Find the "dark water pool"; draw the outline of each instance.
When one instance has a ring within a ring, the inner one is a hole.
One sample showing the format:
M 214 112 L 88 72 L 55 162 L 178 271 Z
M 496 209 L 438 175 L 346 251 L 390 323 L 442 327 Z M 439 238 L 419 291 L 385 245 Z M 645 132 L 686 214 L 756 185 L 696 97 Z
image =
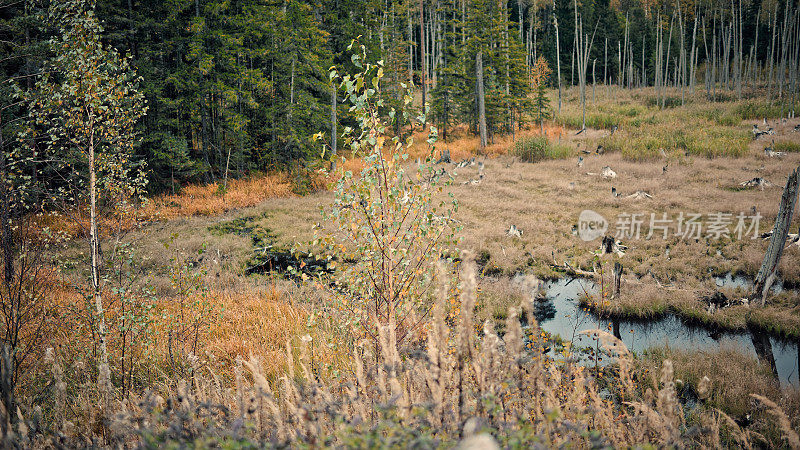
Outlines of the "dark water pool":
M 597 315 L 579 308 L 578 299 L 582 296 L 599 294 L 599 288 L 593 281 L 582 279 L 573 279 L 564 278 L 544 283 L 545 299 L 536 301 L 535 314 L 540 326 L 549 333 L 560 335 L 562 339 L 573 341 L 574 346 L 591 346 L 594 341 L 588 336 L 578 336 L 580 331 L 597 328 L 612 331 L 616 326 L 622 340 L 631 351 L 639 353 L 649 348 L 668 346 L 672 348 L 696 351 L 717 351 L 723 346 L 734 346 L 751 355 L 757 356 L 753 335 L 748 332 L 713 332 L 701 327 L 687 325 L 673 315 L 646 322 L 600 319 Z M 785 341 L 772 337 L 760 336 L 758 342 L 763 354 L 764 340 L 769 340 L 778 376 L 782 385 L 799 387 L 798 374 L 800 363 L 798 356 L 798 343 Z
M 740 275 L 734 275 L 729 272 L 723 276 L 715 276 L 714 278 L 716 286 L 720 288 L 737 289 L 749 292 L 752 288 L 753 282 L 750 278 Z M 784 290 L 782 281 L 778 278 L 771 287 L 771 291 L 775 294 L 779 294 Z

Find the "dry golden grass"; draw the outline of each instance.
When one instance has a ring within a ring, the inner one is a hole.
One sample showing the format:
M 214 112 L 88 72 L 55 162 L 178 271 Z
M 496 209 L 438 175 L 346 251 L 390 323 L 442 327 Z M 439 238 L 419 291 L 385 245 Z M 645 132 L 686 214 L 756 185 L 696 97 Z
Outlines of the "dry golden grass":
M 684 382 L 682 389 L 685 396 L 690 398 L 697 395 L 698 385 L 702 378 L 706 376 L 710 377 L 712 382 L 708 403 L 712 406 L 719 408 L 735 418 L 741 418 L 753 410 L 751 399 L 741 393 L 757 394 L 776 400 L 784 411 L 789 412 L 794 429 L 800 427 L 800 391 L 794 388 L 781 388 L 768 367 L 762 364 L 753 356 L 742 353 L 738 348 L 724 345 L 717 351 L 693 351 L 664 348 L 650 350 L 637 361 L 638 368 L 644 380 L 648 380 L 647 373 L 648 369 L 658 365 L 664 360 L 670 360 L 674 363 L 676 377 Z
M 142 222 L 170 220 L 183 217 L 220 215 L 233 210 L 254 206 L 270 198 L 283 198 L 293 196 L 291 182 L 284 173 L 275 174 L 255 174 L 247 178 L 229 180 L 225 195 L 220 192 L 221 183 L 199 184 L 191 184 L 184 187 L 179 194 L 164 194 L 148 199 L 142 207 L 127 207 L 123 210 L 113 211 L 101 211 L 98 218 L 99 229 L 102 236 L 108 236 L 113 233 L 131 231 L 141 226 Z M 89 238 L 89 210 L 85 205 L 65 212 L 54 211 L 37 214 L 33 219 L 32 227 L 42 231 L 42 239 L 48 238 L 52 235 L 64 235 L 69 238 Z M 310 180 L 314 186 L 322 188 L 323 180 Z
M 327 346 L 340 341 L 331 327 L 330 318 L 319 318 L 311 313 L 312 304 L 295 300 L 294 295 L 312 299 L 313 289 L 293 290 L 279 287 L 270 281 L 263 285 L 239 281 L 229 289 L 197 292 L 184 297 L 163 294 L 157 298 L 139 297 L 134 303 L 147 306 L 149 313 L 144 317 L 142 308 L 133 312 L 129 303 L 124 311 L 119 295 L 111 289 L 104 289 L 103 298 L 108 334 L 107 340 L 112 363 L 112 371 L 119 371 L 123 352 L 130 361 L 131 351 L 138 366 L 164 367 L 175 361 L 185 365 L 185 358 L 191 353 L 202 358 L 217 361 L 216 365 L 227 378 L 233 375 L 226 369 L 238 359 L 248 359 L 253 355 L 265 362 L 263 370 L 272 380 L 287 372 L 286 345 L 298 346 L 305 336 L 312 338 L 312 344 L 321 347 L 315 354 L 315 369 L 322 375 L 343 366 L 342 355 Z M 69 278 L 60 277 L 53 272 L 51 286 L 42 304 L 48 311 L 45 340 L 32 359 L 40 361 L 46 347 L 58 348 L 62 359 L 69 361 L 81 360 L 83 350 L 93 348 L 96 337 L 96 323 L 88 328 L 94 305 Z M 124 316 L 128 320 L 149 317 L 150 322 L 140 335 L 129 334 L 124 344 L 122 331 Z M 159 336 L 151 340 L 145 336 Z M 156 382 L 156 374 L 149 382 Z
M 516 140 L 526 137 L 541 135 L 539 125 L 529 125 L 522 130 L 517 130 L 514 136 L 509 135 L 495 136 L 481 153 L 479 138 L 469 133 L 468 127 L 462 125 L 451 130 L 447 141 L 439 140 L 435 145 L 434 157 L 439 158 L 445 150 L 450 152 L 451 160 L 455 162 L 478 155 L 482 155 L 490 158 L 508 154 L 513 149 L 513 145 Z M 409 150 L 409 158 L 413 160 L 426 157 L 430 153 L 430 148 L 426 141 L 427 137 L 427 131 L 416 131 L 413 136 L 415 142 Z M 554 142 L 569 139 L 569 133 L 560 125 L 547 121 L 544 125 L 544 134 Z
M 634 361 L 623 343 L 601 329 L 583 332 L 600 341 L 614 363 L 600 373 L 574 363 L 542 356 L 539 325 L 529 316 L 530 329 L 523 331 L 518 317 L 530 308 L 526 301 L 509 308 L 503 336 L 496 335 L 492 321 L 484 321 L 481 334 L 472 314 L 476 303 L 476 275 L 473 263 L 467 262 L 462 268 L 460 290 L 440 289 L 428 324 L 425 351 L 397 342 L 391 329 L 381 328 L 380 339 L 352 349 L 348 366 L 333 380 L 317 376 L 314 339 L 301 339 L 295 348 L 292 331 L 299 331 L 303 312 L 272 305 L 284 296 L 272 287 L 259 295 L 216 297 L 220 302 L 235 306 L 230 319 L 223 319 L 226 329 L 240 324 L 246 328 L 232 339 L 253 338 L 256 345 L 278 346 L 277 339 L 286 338 L 285 352 L 248 353 L 252 348 L 231 350 L 235 355 L 246 349 L 249 357 L 216 367 L 207 359 L 190 359 L 192 369 L 187 378 L 156 385 L 109 405 L 108 410 L 98 407 L 90 379 L 68 391 L 61 377 L 81 369 L 50 350 L 47 362 L 52 371 L 54 397 L 69 400 L 48 402 L 52 424 L 64 445 L 76 445 L 88 435 L 107 445 L 145 443 L 154 446 L 196 444 L 276 445 L 358 447 L 452 444 L 487 427 L 486 442 L 501 444 L 592 447 L 635 447 L 653 445 L 687 447 L 719 446 L 733 436 L 714 422 L 719 402 L 734 389 L 751 389 L 768 414 L 756 412 L 748 435 L 760 434 L 769 443 L 778 443 L 784 435 L 792 446 L 796 440 L 796 399 L 754 384 L 762 375 L 748 366 L 726 378 L 718 374 L 722 360 L 713 358 L 682 362 L 683 354 L 652 355 L 645 370 L 632 370 Z M 680 395 L 707 375 L 710 394 L 687 414 Z M 289 333 L 281 334 L 277 326 L 256 322 L 251 325 L 235 315 L 271 314 L 288 322 Z M 28 422 L 20 421 L 14 438 L 45 444 L 50 434 L 29 433 Z M 461 312 L 451 322 L 444 314 L 453 295 Z M 222 367 L 235 375 L 230 379 L 216 375 Z M 284 376 L 272 376 L 270 368 L 286 371 Z M 277 333 L 262 334 L 259 325 Z M 664 358 L 673 355 L 680 363 Z
M 223 194 L 219 192 L 221 183 L 187 185 L 178 195 L 164 195 L 153 198 L 142 210 L 140 214 L 144 217 L 165 220 L 181 217 L 199 215 L 208 216 L 221 214 L 231 210 L 254 206 L 267 199 L 274 198 L 288 197 L 292 195 L 291 184 L 285 174 L 269 174 L 265 175 L 255 175 L 244 179 L 228 180 L 227 191 Z
M 286 346 L 288 342 L 294 348 L 299 348 L 303 339 L 308 341 L 312 351 L 314 370 L 327 373 L 329 369 L 342 367 L 342 356 L 331 350 L 328 345 L 339 341 L 323 318 L 313 318 L 308 305 L 294 301 L 289 294 L 273 285 L 269 285 L 266 289 L 237 292 L 216 292 L 209 295 L 209 299 L 220 311 L 219 318 L 211 324 L 205 349 L 227 364 L 231 364 L 239 358 L 247 360 L 253 355 L 265 363 L 261 367 L 270 379 L 276 379 L 287 372 Z

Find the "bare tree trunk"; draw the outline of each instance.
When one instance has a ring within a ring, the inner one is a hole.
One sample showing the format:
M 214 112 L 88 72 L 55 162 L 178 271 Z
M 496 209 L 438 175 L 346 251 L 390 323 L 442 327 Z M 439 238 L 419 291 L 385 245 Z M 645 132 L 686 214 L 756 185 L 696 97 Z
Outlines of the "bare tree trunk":
M 626 12 L 624 35 L 624 41 L 622 47 L 620 65 L 620 79 L 619 83 L 623 88 L 625 85 L 625 79 L 624 72 L 627 68 L 628 38 L 629 23 L 628 19 L 628 15 Z
M 558 21 L 554 11 L 553 15 L 556 37 L 556 58 L 557 66 L 558 88 L 558 113 L 560 114 L 561 110 L 562 100 L 562 85 L 561 81 L 560 58 L 559 30 Z M 554 7 L 555 9 L 555 2 Z
M 706 23 L 704 18 L 703 23 L 703 27 L 702 31 L 703 35 L 703 41 L 705 52 L 705 68 L 704 81 L 706 98 L 709 99 L 710 86 L 709 82 L 710 76 L 710 69 L 709 65 L 711 60 L 709 55 L 707 42 L 706 35 Z
M 714 17 L 712 34 L 713 32 L 712 43 L 712 55 L 713 59 L 712 66 L 711 83 L 712 81 L 713 100 L 716 101 L 717 74 L 718 54 L 716 32 L 716 17 Z
M 622 61 L 622 52 L 621 43 L 618 39 L 618 65 L 617 84 L 617 88 L 615 91 L 615 101 L 617 96 L 617 92 L 620 87 L 624 87 L 623 83 L 623 79 L 624 75 Z
M 523 0 L 517 0 L 518 8 L 519 31 L 519 35 L 520 41 L 524 41 L 523 28 L 524 24 L 523 13 Z
M 689 91 L 690 95 L 694 95 L 695 78 L 695 74 L 696 50 L 696 42 L 697 20 L 697 15 L 695 15 L 693 31 L 692 38 L 692 47 L 690 56 L 689 79 Z
M 103 399 L 103 405 L 104 409 L 108 406 L 110 387 L 108 356 L 106 341 L 106 325 L 101 292 L 100 273 L 101 266 L 100 255 L 100 246 L 98 233 L 96 208 L 97 198 L 97 187 L 95 157 L 94 130 L 91 119 L 88 125 L 90 134 L 89 147 L 89 165 L 90 215 L 90 240 L 91 262 L 91 279 L 93 295 L 98 323 L 98 332 L 100 352 L 99 373 L 98 383 Z
M 225 170 L 223 180 L 223 202 L 225 202 L 226 193 L 227 189 L 227 185 L 230 159 L 232 147 L 231 145 L 228 145 L 228 150 L 226 160 Z
M 408 64 L 409 86 L 413 86 L 413 79 L 414 81 L 413 72 L 414 51 L 413 38 L 413 29 L 411 15 L 411 8 L 407 9 L 408 27 L 408 40 L 409 44 L 408 48 L 409 56 L 408 60 Z
M 526 58 L 529 77 L 530 79 L 530 70 L 534 65 L 536 60 L 535 53 L 536 52 L 535 45 L 533 38 L 534 33 L 533 32 L 535 16 L 535 10 L 531 9 L 531 16 L 528 23 L 528 27 L 526 49 Z
M 597 28 L 597 24 L 595 28 L 590 41 L 587 35 L 583 35 L 583 27 L 582 18 L 578 19 L 577 0 L 574 3 L 575 25 L 576 35 L 575 44 L 576 42 L 575 51 L 577 57 L 580 97 L 582 108 L 582 130 L 586 130 L 586 78 L 590 53 Z
M 604 55 L 604 85 L 606 86 L 607 94 L 607 98 L 608 96 L 608 75 L 607 71 L 608 67 L 608 58 L 607 60 L 608 52 L 608 39 L 606 36 L 605 40 Z
M 425 43 L 424 11 L 423 0 L 419 0 L 420 24 L 420 34 L 421 70 L 421 84 L 422 102 L 423 112 L 425 107 L 427 99 L 426 98 L 426 66 Z
M 338 128 L 337 113 L 337 91 L 336 84 L 332 82 L 331 89 L 331 156 L 332 154 L 331 163 L 331 171 L 336 171 L 337 143 Z
M 654 82 L 656 95 L 657 105 L 660 106 L 660 102 L 663 71 L 662 72 L 663 54 L 663 29 L 659 15 L 657 20 L 658 26 L 656 32 L 656 47 Z
M 731 80 L 730 76 L 731 68 L 730 60 L 731 48 L 731 32 L 733 29 L 733 25 L 732 27 L 723 30 L 724 35 L 719 37 L 724 40 L 722 44 L 722 68 L 721 72 L 722 79 L 725 84 L 725 89 L 731 90 Z
M 787 54 L 789 30 L 788 31 L 790 11 L 790 5 L 787 1 L 784 16 L 784 23 L 782 29 L 782 41 L 780 53 L 780 63 L 778 73 L 778 97 L 781 101 L 781 105 L 783 108 L 783 94 L 786 69 L 786 58 Z
M 291 68 L 290 83 L 290 102 L 288 118 L 288 122 L 290 127 L 292 126 L 293 120 L 292 121 L 294 102 L 294 95 L 295 75 L 296 57 L 293 57 L 292 62 Z
M 578 43 L 577 33 L 573 41 L 573 48 L 571 54 L 571 70 L 570 87 L 574 87 L 575 69 L 575 61 Z M 577 26 L 576 28 L 576 34 L 577 32 Z
M 463 24 L 467 23 L 466 22 L 466 0 L 462 0 L 461 5 L 461 20 L 462 24 L 461 29 L 461 42 L 462 46 L 465 44 L 466 28 Z
M 509 51 L 510 53 L 508 28 L 506 25 L 503 30 L 505 69 L 505 95 L 508 100 L 510 97 L 510 58 Z M 512 136 L 514 132 L 513 117 L 513 109 L 510 102 L 507 104 L 509 117 L 509 131 L 512 131 Z M 508 18 L 507 2 L 500 0 L 499 10 L 502 15 L 503 20 Z
M 772 103 L 772 99 L 774 95 L 774 87 L 773 78 L 774 62 L 776 51 L 775 49 L 776 37 L 777 20 L 778 6 L 776 2 L 773 22 L 771 42 L 769 54 L 769 64 L 768 87 L 768 96 L 770 99 L 770 104 Z
M 671 42 L 673 26 L 674 14 L 671 19 L 670 25 L 669 36 L 667 43 L 667 50 L 664 67 L 664 76 L 662 81 L 665 88 L 668 84 L 668 80 L 669 68 L 668 69 L 669 62 L 669 58 L 671 47 Z M 666 98 L 666 89 L 662 89 L 662 108 L 666 107 L 665 106 Z
M 679 62 L 679 67 L 676 68 L 677 70 L 676 74 L 680 76 L 681 100 L 681 105 L 685 105 L 685 88 L 684 90 L 685 83 L 685 36 L 682 13 L 680 5 L 680 2 L 677 2 L 678 8 L 678 15 L 680 35 L 680 46 L 678 58 Z M 676 84 L 678 80 L 676 75 Z
M 760 6 L 757 12 L 754 43 L 751 47 L 749 66 L 746 72 L 747 74 L 746 85 L 748 82 L 751 86 L 751 88 L 755 88 L 756 84 L 755 75 L 758 67 L 757 62 L 757 53 L 759 37 L 760 17 L 762 10 Z
M 737 56 L 737 64 L 736 68 L 737 74 L 737 98 L 741 99 L 742 94 L 743 72 L 743 41 L 742 24 L 743 20 L 742 13 L 742 1 L 740 0 L 739 4 L 738 19 L 738 33 Z
M 757 276 L 750 296 L 751 300 L 760 300 L 761 306 L 764 306 L 767 294 L 776 277 L 776 271 L 783 252 L 798 194 L 798 167 L 789 176 L 781 198 L 780 206 L 768 248 Z
M 482 152 L 485 149 L 487 144 L 487 128 L 485 110 L 484 82 L 483 77 L 483 73 L 482 50 L 479 50 L 476 55 L 476 70 L 478 105 L 478 122 L 480 138 L 480 148 Z
M 646 67 L 645 60 L 646 50 L 645 45 L 646 47 L 646 43 L 644 34 L 643 33 L 642 40 L 642 73 L 640 87 L 647 87 Z

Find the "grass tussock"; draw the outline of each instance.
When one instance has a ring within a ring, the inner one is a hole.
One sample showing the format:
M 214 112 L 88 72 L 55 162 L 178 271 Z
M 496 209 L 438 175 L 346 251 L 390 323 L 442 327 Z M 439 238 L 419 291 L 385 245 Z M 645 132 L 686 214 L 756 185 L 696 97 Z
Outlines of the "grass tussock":
M 533 137 L 525 137 L 520 139 L 514 144 L 513 155 L 519 158 L 524 162 L 533 163 L 548 160 L 565 159 L 575 154 L 572 148 L 565 144 L 551 142 L 546 136 L 535 136 Z
M 789 153 L 793 153 L 800 152 L 800 142 L 784 140 L 774 142 L 774 150 L 780 152 Z

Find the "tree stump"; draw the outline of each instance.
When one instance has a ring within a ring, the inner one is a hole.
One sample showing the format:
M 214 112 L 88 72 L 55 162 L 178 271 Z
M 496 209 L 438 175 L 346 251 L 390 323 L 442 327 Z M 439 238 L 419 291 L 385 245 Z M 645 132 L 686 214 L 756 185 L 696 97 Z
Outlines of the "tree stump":
M 614 274 L 614 299 L 619 298 L 621 289 L 621 278 L 623 270 L 623 266 L 619 262 L 615 262 L 614 267 L 613 276 Z
M 788 232 L 798 194 L 798 168 L 790 174 L 783 192 L 776 221 L 767 251 L 757 276 L 750 296 L 750 300 L 760 300 L 761 306 L 765 304 L 767 294 L 776 277 L 776 271 L 785 246 Z

